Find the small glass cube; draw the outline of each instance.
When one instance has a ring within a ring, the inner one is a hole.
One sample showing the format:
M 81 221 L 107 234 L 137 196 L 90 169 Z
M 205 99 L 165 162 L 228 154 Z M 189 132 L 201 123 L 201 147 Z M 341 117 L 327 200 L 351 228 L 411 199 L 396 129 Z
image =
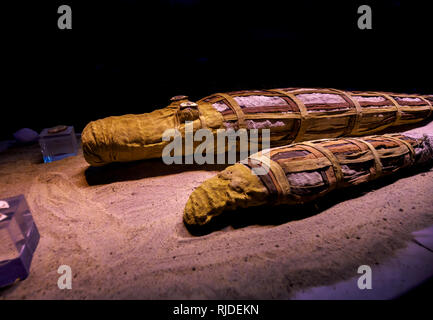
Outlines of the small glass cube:
M 43 129 L 39 137 L 39 141 L 44 162 L 46 163 L 62 159 L 68 157 L 77 155 L 78 146 L 74 128 L 73 126 L 57 126 L 59 127 L 49 128 Z
M 29 274 L 32 258 L 38 244 L 40 236 L 24 196 L 20 195 L 18 196 L 1 200 L 0 213 L 0 287 L 6 286 L 13 283 L 17 280 L 23 280 L 27 278 Z

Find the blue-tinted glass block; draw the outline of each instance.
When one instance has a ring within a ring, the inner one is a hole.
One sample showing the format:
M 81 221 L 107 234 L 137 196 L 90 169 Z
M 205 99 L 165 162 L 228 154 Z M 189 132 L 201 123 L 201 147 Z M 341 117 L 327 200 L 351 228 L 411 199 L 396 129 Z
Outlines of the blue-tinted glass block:
M 24 196 L 19 196 L 1 200 L 6 202 L 10 208 L 0 208 L 0 288 L 13 283 L 17 280 L 23 280 L 27 278 L 29 274 L 32 259 L 40 238 L 39 234 Z
M 46 163 L 62 159 L 71 156 L 77 155 L 78 146 L 73 125 L 67 127 L 61 131 L 54 130 L 47 128 L 42 130 L 39 137 L 39 141 L 44 161 Z

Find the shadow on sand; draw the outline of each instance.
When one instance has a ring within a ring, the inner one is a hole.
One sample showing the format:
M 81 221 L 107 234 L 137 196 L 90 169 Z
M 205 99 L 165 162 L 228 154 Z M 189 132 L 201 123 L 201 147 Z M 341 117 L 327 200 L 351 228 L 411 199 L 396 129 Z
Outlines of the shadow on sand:
M 167 165 L 160 159 L 152 159 L 123 163 L 113 163 L 100 167 L 88 167 L 84 173 L 88 184 L 92 186 L 95 185 L 108 184 L 116 182 L 136 180 L 147 178 L 176 174 L 187 171 L 222 171 L 231 164 L 205 164 L 201 165 L 193 164 L 179 164 Z

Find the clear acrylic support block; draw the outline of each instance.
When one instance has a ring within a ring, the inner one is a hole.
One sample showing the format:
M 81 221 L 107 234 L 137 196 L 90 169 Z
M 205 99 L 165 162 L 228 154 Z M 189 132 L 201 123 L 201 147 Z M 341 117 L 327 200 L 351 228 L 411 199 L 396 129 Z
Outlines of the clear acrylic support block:
M 27 278 L 29 274 L 32 258 L 38 244 L 40 236 L 24 196 L 21 195 L 6 199 L 0 199 L 8 204 L 10 208 L 0 208 L 0 287 L 6 286 L 13 283 L 17 280 L 23 280 Z
M 58 160 L 68 157 L 77 155 L 78 147 L 77 141 L 73 125 L 64 128 L 64 130 L 58 131 L 47 128 L 42 130 L 39 137 L 39 141 L 44 162 L 47 163 Z

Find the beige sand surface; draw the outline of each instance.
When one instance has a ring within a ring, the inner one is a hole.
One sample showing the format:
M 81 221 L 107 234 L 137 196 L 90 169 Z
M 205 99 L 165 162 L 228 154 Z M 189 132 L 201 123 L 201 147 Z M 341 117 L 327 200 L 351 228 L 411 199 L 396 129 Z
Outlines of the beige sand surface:
M 30 147 L 12 148 L 0 154 L 0 199 L 24 193 L 28 202 L 41 235 L 41 239 L 33 261 L 29 279 L 0 290 L 0 299 L 93 299 L 97 298 L 126 299 L 265 298 L 289 298 L 302 288 L 327 285 L 356 276 L 360 264 L 378 265 L 390 258 L 411 239 L 411 232 L 433 224 L 433 171 L 412 172 L 396 179 L 386 179 L 379 183 L 348 192 L 339 192 L 318 203 L 298 208 L 263 208 L 230 214 L 237 217 L 232 224 L 203 236 L 192 236 L 182 224 L 182 212 L 189 194 L 202 182 L 216 173 L 222 167 L 167 166 L 157 160 L 90 170 L 81 153 L 77 156 L 47 164 L 42 164 L 38 145 Z M 60 265 L 70 265 L 73 275 L 72 290 L 60 290 L 57 286 L 58 275 L 57 270 Z M 433 133 L 433 123 L 415 131 Z

